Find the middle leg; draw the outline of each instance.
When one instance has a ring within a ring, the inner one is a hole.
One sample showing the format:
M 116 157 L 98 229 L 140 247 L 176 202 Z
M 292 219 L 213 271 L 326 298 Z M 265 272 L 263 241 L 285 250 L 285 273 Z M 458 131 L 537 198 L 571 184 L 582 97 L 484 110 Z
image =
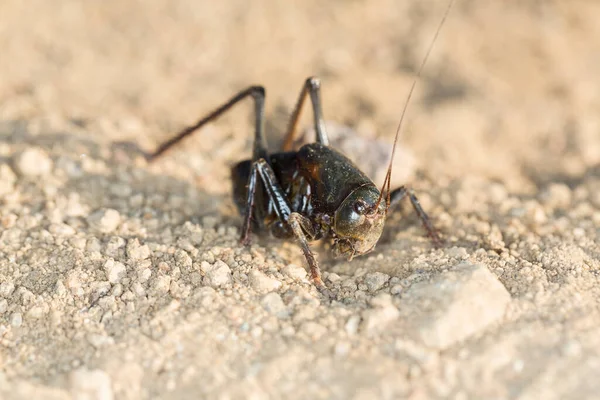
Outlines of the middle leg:
M 432 241 L 435 247 L 440 247 L 443 242 L 438 233 L 436 228 L 433 225 L 430 219 L 423 209 L 412 188 L 408 188 L 405 186 L 401 186 L 391 192 L 390 199 L 390 208 L 391 208 L 399 203 L 407 196 L 408 196 L 415 212 L 421 221 L 428 235 Z

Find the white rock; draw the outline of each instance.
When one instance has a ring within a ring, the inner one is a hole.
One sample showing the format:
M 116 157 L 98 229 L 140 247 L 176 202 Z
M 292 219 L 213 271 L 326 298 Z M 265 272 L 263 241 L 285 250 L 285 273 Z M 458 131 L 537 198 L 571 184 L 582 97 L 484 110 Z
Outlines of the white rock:
M 10 322 L 13 327 L 20 327 L 22 324 L 23 318 L 21 313 L 17 312 L 16 312 L 12 314 L 10 318 Z
M 444 349 L 481 331 L 491 324 L 501 319 L 510 301 L 510 294 L 491 272 L 483 265 L 463 263 L 435 277 L 431 281 L 415 283 L 405 292 L 403 310 L 409 310 L 411 314 L 406 316 L 407 323 L 411 325 L 411 329 L 414 336 L 428 346 L 439 349 Z
M 0 296 L 5 297 L 9 297 L 13 292 L 15 288 L 15 285 L 11 282 L 3 282 L 1 283 L 0 284 Z
M 250 284 L 252 288 L 258 292 L 263 293 L 274 291 L 278 289 L 282 286 L 282 283 L 278 280 L 269 277 L 263 273 L 257 270 L 252 270 L 248 275 Z
M 378 304 L 374 309 L 365 310 L 362 314 L 363 321 L 361 325 L 361 330 L 370 336 L 383 331 L 389 324 L 398 319 L 400 313 L 396 307 L 390 302 L 386 304 Z
M 11 193 L 14 189 L 14 185 L 16 181 L 17 177 L 12 170 L 9 165 L 4 163 L 0 165 L 0 195 Z
M 275 292 L 271 292 L 263 297 L 261 300 L 261 304 L 264 309 L 271 314 L 276 316 L 280 318 L 287 317 L 289 313 L 280 295 Z
M 303 323 L 300 327 L 300 332 L 305 335 L 310 339 L 314 341 L 317 341 L 328 332 L 327 328 L 322 325 L 312 321 L 308 321 Z
M 71 394 L 74 400 L 113 400 L 114 397 L 111 385 L 111 380 L 109 376 L 106 372 L 99 370 L 89 370 L 84 367 L 71 372 L 69 381 Z
M 120 281 L 126 274 L 126 269 L 125 265 L 119 262 L 109 259 L 104 265 L 105 273 L 106 271 L 107 278 L 110 283 L 116 283 Z
M 364 282 L 367 286 L 368 292 L 374 292 L 380 289 L 390 278 L 388 275 L 380 272 L 372 272 L 374 273 L 369 273 L 365 275 Z
M 302 267 L 294 264 L 290 264 L 288 265 L 282 269 L 282 273 L 289 277 L 289 278 L 293 279 L 297 281 L 306 281 L 307 277 L 307 273 L 305 269 L 305 268 Z
M 351 315 L 348 319 L 345 325 L 345 330 L 348 335 L 353 335 L 357 333 L 358 332 L 358 328 L 361 320 L 360 316 L 356 315 Z
M 94 212 L 87 217 L 87 221 L 90 227 L 102 233 L 109 233 L 115 230 L 119 225 L 121 221 L 120 213 L 116 210 L 112 209 L 101 209 Z
M 128 257 L 134 260 L 144 260 L 150 257 L 151 253 L 150 248 L 146 245 L 140 245 L 139 241 L 136 237 L 135 239 L 129 240 L 127 244 L 127 249 L 126 247 Z
M 112 337 L 95 333 L 91 333 L 93 334 L 88 334 L 86 337 L 87 341 L 93 346 L 98 349 L 106 346 L 114 344 L 114 340 Z
M 224 262 L 218 259 L 213 265 L 205 261 L 202 262 L 200 266 L 201 271 L 205 274 L 204 282 L 205 284 L 214 288 L 220 287 L 227 286 L 231 285 L 233 281 L 232 274 L 230 267 Z
M 39 148 L 29 148 L 20 153 L 15 157 L 14 164 L 15 169 L 20 175 L 33 177 L 46 175 L 50 173 L 53 167 L 53 163 L 51 159 L 45 151 Z

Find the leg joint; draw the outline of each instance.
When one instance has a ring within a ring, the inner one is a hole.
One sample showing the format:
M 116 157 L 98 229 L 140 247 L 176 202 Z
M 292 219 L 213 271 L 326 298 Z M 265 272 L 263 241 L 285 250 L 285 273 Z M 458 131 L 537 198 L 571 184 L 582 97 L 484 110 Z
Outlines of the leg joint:
M 321 84 L 320 79 L 316 77 L 308 77 L 305 83 L 306 86 L 314 90 L 316 90 L 320 88 Z
M 249 91 L 253 97 L 253 98 L 258 99 L 256 98 L 264 99 L 266 94 L 264 93 L 266 92 L 264 87 L 262 86 L 251 86 L 249 89 Z

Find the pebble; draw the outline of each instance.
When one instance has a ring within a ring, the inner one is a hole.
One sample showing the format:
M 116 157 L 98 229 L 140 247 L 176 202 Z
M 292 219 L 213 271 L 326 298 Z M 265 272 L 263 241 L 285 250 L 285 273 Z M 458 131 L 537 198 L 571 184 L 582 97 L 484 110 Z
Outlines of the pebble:
M 126 249 L 128 257 L 133 260 L 144 260 L 150 257 L 151 253 L 150 248 L 146 245 L 140 245 L 139 241 L 136 237 L 135 239 L 129 240 L 127 244 L 127 248 Z
M 63 223 L 59 223 L 57 224 L 51 224 L 48 231 L 54 235 L 61 236 L 70 236 L 75 234 L 76 233 L 75 229 L 68 225 Z
M 14 189 L 14 185 L 17 179 L 17 177 L 12 170 L 8 164 L 2 163 L 0 166 L 0 195 L 11 193 Z
M 95 333 L 94 333 L 87 335 L 86 339 L 91 345 L 97 349 L 100 348 L 113 344 L 114 344 L 114 340 L 112 337 Z
M 229 286 L 233 283 L 233 279 L 231 270 L 229 266 L 224 262 L 218 259 L 214 264 L 211 264 L 206 261 L 202 261 L 200 267 L 201 271 L 205 274 L 204 283 L 209 286 L 215 288 Z
M 279 280 L 269 277 L 263 273 L 257 270 L 252 270 L 248 275 L 250 284 L 253 289 L 260 293 L 265 293 L 277 290 L 283 285 Z
M 401 294 L 403 292 L 404 288 L 401 284 L 396 284 L 390 288 L 390 294 L 395 295 Z
M 144 268 L 140 270 L 139 270 L 137 275 L 138 279 L 137 278 L 138 282 L 143 283 L 147 281 L 151 277 L 152 273 L 151 269 L 149 268 Z
M 359 315 L 354 315 L 349 317 L 345 325 L 345 330 L 348 335 L 353 335 L 357 333 L 361 319 Z
M 103 208 L 105 209 L 100 209 L 94 212 L 87 217 L 87 221 L 91 228 L 101 233 L 109 233 L 114 231 L 118 227 L 121 222 L 121 218 L 120 213 L 116 210 L 108 208 Z
M 47 153 L 42 149 L 33 147 L 25 150 L 17 155 L 14 160 L 14 165 L 15 169 L 20 175 L 30 177 L 44 176 L 50 173 L 53 167 L 53 162 Z
M 377 297 L 370 303 L 374 308 L 363 311 L 362 316 L 361 331 L 365 333 L 369 336 L 372 336 L 383 331 L 391 323 L 399 318 L 400 313 L 396 307 L 391 303 L 389 295 L 386 297 Z
M 374 292 L 378 290 L 384 286 L 390 278 L 389 275 L 379 272 L 372 272 L 374 273 L 369 273 L 365 275 L 364 282 L 366 284 L 368 292 Z
M 107 277 L 108 281 L 111 283 L 118 283 L 126 274 L 126 269 L 125 265 L 117 261 L 110 259 L 105 262 L 104 267 Z
M 73 400 L 113 400 L 114 398 L 112 387 L 111 380 L 108 374 L 101 370 L 89 370 L 83 367 L 71 372 L 69 379 L 69 387 Z
M 301 325 L 300 330 L 304 335 L 308 336 L 308 338 L 314 341 L 318 340 L 327 333 L 327 328 L 315 322 L 311 321 L 307 321 Z
M 15 289 L 15 285 L 13 283 L 9 282 L 3 282 L 1 283 L 0 284 L 0 296 L 5 297 L 9 297 Z
M 412 309 L 411 314 L 407 316 L 407 322 L 411 325 L 410 329 L 415 337 L 429 347 L 443 350 L 483 330 L 491 324 L 501 319 L 511 299 L 510 295 L 494 274 L 483 265 L 462 263 L 443 273 L 436 276 L 430 281 L 416 283 L 407 289 L 403 297 L 404 302 L 403 309 Z
M 167 275 L 161 275 L 163 276 L 159 276 L 154 280 L 153 285 L 153 289 L 157 292 L 162 293 L 166 293 L 169 291 L 171 282 L 171 277 Z
M 289 312 L 282 299 L 280 295 L 275 292 L 271 292 L 263 297 L 261 300 L 261 305 L 267 312 L 280 318 L 283 318 L 289 316 Z
M 572 199 L 572 192 L 570 188 L 565 184 L 561 183 L 551 183 L 546 189 L 542 190 L 538 197 L 538 198 L 543 205 L 551 209 L 559 208 L 566 209 L 570 206 Z
M 302 267 L 294 264 L 290 264 L 288 265 L 282 269 L 282 273 L 289 277 L 289 278 L 293 279 L 297 281 L 306 281 L 307 277 L 307 273 L 305 269 Z
M 334 354 L 339 357 L 343 357 L 349 354 L 349 353 L 352 348 L 352 346 L 350 342 L 346 341 L 340 341 L 335 344 L 334 349 Z
M 40 306 L 35 306 L 30 309 L 27 313 L 26 316 L 30 318 L 36 319 L 40 319 L 41 318 L 46 314 L 48 310 L 48 309 L 47 305 L 46 307 L 39 305 Z
M 10 318 L 10 324 L 14 327 L 19 327 L 22 325 L 23 319 L 22 315 L 20 312 L 16 312 L 12 314 Z

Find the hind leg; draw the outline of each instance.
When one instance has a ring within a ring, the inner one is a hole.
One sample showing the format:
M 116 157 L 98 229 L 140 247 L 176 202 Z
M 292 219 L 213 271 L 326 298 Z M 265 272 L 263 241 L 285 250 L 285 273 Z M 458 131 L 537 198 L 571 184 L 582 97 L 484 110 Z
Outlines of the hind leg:
M 315 77 L 310 77 L 306 79 L 291 117 L 289 123 L 287 131 L 282 148 L 283 151 L 291 151 L 295 134 L 300 115 L 303 107 L 306 96 L 310 95 L 311 101 L 313 108 L 314 124 L 316 135 L 316 141 L 324 145 L 329 145 L 329 141 L 328 136 L 324 122 L 321 104 L 320 85 L 319 79 Z
M 239 102 L 249 96 L 254 99 L 255 131 L 252 160 L 254 162 L 260 159 L 269 160 L 268 150 L 264 133 L 264 115 L 265 91 L 262 86 L 251 86 L 237 94 L 225 103 L 201 119 L 195 124 L 184 129 L 179 133 L 159 146 L 155 151 L 148 156 L 149 161 L 153 161 L 191 134 L 204 125 L 222 115 Z M 248 244 L 249 234 L 256 196 L 261 196 L 256 191 L 256 175 L 251 173 L 247 181 L 249 195 L 246 204 L 246 213 L 244 216 L 244 223 L 240 240 L 244 243 Z
M 158 148 L 147 156 L 149 161 L 154 161 L 167 151 L 201 127 L 217 118 L 223 114 L 236 104 L 247 97 L 252 95 L 255 105 L 255 139 L 253 149 L 253 160 L 257 160 L 260 158 L 268 159 L 267 145 L 264 135 L 264 113 L 265 91 L 262 86 L 251 86 L 237 94 L 225 103 L 201 119 L 195 124 L 185 128 L 173 137 L 159 145 Z

